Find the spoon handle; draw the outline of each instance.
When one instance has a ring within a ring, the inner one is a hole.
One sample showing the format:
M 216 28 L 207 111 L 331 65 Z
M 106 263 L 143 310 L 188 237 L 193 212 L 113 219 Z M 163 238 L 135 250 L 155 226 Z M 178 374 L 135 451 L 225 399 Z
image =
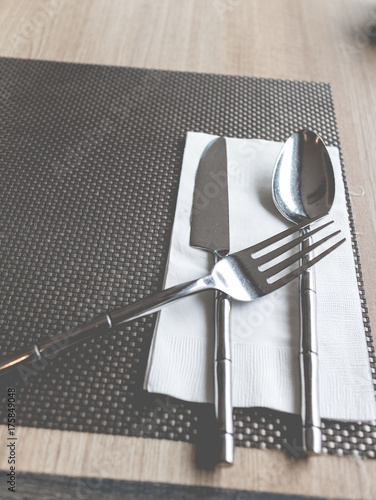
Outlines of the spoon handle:
M 321 452 L 321 423 L 319 407 L 319 384 L 318 361 L 318 345 L 316 325 L 316 293 L 315 268 L 311 268 L 301 275 L 300 284 L 300 357 L 301 389 L 301 410 L 303 430 L 303 449 L 308 454 L 316 454 Z M 310 238 L 302 243 L 303 248 L 311 243 Z

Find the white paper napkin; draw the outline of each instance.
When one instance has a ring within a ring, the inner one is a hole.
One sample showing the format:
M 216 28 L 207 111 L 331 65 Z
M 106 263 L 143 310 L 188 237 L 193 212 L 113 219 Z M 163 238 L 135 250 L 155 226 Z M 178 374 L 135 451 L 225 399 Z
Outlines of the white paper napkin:
M 348 241 L 316 266 L 317 286 L 317 325 L 319 341 L 320 411 L 323 418 L 346 420 L 376 420 L 376 407 L 354 264 L 344 190 L 338 150 L 332 146 L 329 150 L 335 172 L 336 193 L 331 216 Z M 233 369 L 233 404 L 238 407 L 260 406 L 293 413 L 300 413 L 299 338 L 299 311 L 298 284 L 296 280 L 289 285 L 252 303 L 232 302 L 231 324 Z M 180 399 L 195 402 L 213 402 L 213 319 L 214 315 L 213 292 L 209 291 L 180 300 L 161 311 L 152 343 L 144 385 L 148 391 L 167 394 Z M 227 139 L 231 252 L 238 251 L 285 229 L 288 225 L 274 207 L 271 192 L 271 179 L 275 161 L 282 147 L 282 143 L 243 139 Z M 196 170 L 203 150 L 215 136 L 190 132 L 187 137 L 165 283 L 165 288 L 203 276 L 209 272 L 213 264 L 211 253 L 189 247 L 190 218 Z

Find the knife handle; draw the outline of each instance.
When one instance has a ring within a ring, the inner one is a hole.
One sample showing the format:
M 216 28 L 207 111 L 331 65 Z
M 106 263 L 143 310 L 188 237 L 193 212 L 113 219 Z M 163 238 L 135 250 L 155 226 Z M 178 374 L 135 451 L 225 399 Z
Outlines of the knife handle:
M 301 405 L 303 449 L 309 455 L 316 454 L 321 452 L 322 444 L 321 421 L 319 407 L 319 399 L 318 344 L 316 324 L 316 293 L 315 270 L 311 268 L 302 274 L 300 281 L 300 362 L 301 384 Z M 303 248 L 310 244 L 311 238 L 302 243 Z
M 233 417 L 232 394 L 232 373 L 231 350 L 230 323 L 230 301 L 229 297 L 221 292 L 216 292 L 215 305 L 215 312 L 216 316 L 215 327 L 215 372 L 214 376 L 215 384 L 215 410 L 218 428 L 218 463 L 222 465 L 232 465 L 234 461 L 234 436 Z

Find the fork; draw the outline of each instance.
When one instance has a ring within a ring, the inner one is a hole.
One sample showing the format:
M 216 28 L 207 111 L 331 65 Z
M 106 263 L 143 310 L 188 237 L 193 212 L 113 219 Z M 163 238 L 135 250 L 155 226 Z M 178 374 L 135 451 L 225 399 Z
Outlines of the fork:
M 121 324 L 158 311 L 168 304 L 189 295 L 208 290 L 219 290 L 236 300 L 248 302 L 274 291 L 293 280 L 330 253 L 343 243 L 345 239 L 338 241 L 309 261 L 300 262 L 301 258 L 331 238 L 339 234 L 340 230 L 333 232 L 314 243 L 310 243 L 299 251 L 284 258 L 281 262 L 273 263 L 273 261 L 323 229 L 330 225 L 334 221 L 327 222 L 318 227 L 306 231 L 298 237 L 271 250 L 259 256 L 254 256 L 272 245 L 279 244 L 284 239 L 297 233 L 321 217 L 317 217 L 309 222 L 297 225 L 246 249 L 230 255 L 218 261 L 214 266 L 210 274 L 204 277 L 172 287 L 154 295 L 143 299 L 101 316 L 66 333 L 61 333 L 38 345 L 33 345 L 21 354 L 4 359 L 0 364 L 0 375 L 5 374 L 17 368 L 18 372 L 24 380 L 33 373 L 40 370 L 46 365 L 47 361 L 56 357 L 57 353 L 79 342 L 102 335 Z M 299 266 L 292 270 L 288 269 L 298 262 Z M 280 273 L 287 270 L 287 274 L 277 277 Z

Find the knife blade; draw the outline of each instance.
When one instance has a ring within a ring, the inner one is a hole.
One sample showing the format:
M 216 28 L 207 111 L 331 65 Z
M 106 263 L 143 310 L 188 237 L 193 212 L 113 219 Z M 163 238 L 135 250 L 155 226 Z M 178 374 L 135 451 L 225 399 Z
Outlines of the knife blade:
M 201 156 L 197 170 L 195 184 L 192 207 L 191 222 L 190 245 L 211 252 L 215 262 L 229 254 L 230 241 L 229 226 L 229 211 L 226 140 L 222 137 L 218 137 L 208 144 Z M 214 363 L 215 371 L 214 375 L 215 411 L 217 422 L 218 435 L 217 446 L 217 462 L 226 465 L 232 465 L 234 457 L 234 443 L 232 393 L 231 343 L 230 334 L 230 298 L 222 293 L 216 291 L 215 300 L 215 356 Z

